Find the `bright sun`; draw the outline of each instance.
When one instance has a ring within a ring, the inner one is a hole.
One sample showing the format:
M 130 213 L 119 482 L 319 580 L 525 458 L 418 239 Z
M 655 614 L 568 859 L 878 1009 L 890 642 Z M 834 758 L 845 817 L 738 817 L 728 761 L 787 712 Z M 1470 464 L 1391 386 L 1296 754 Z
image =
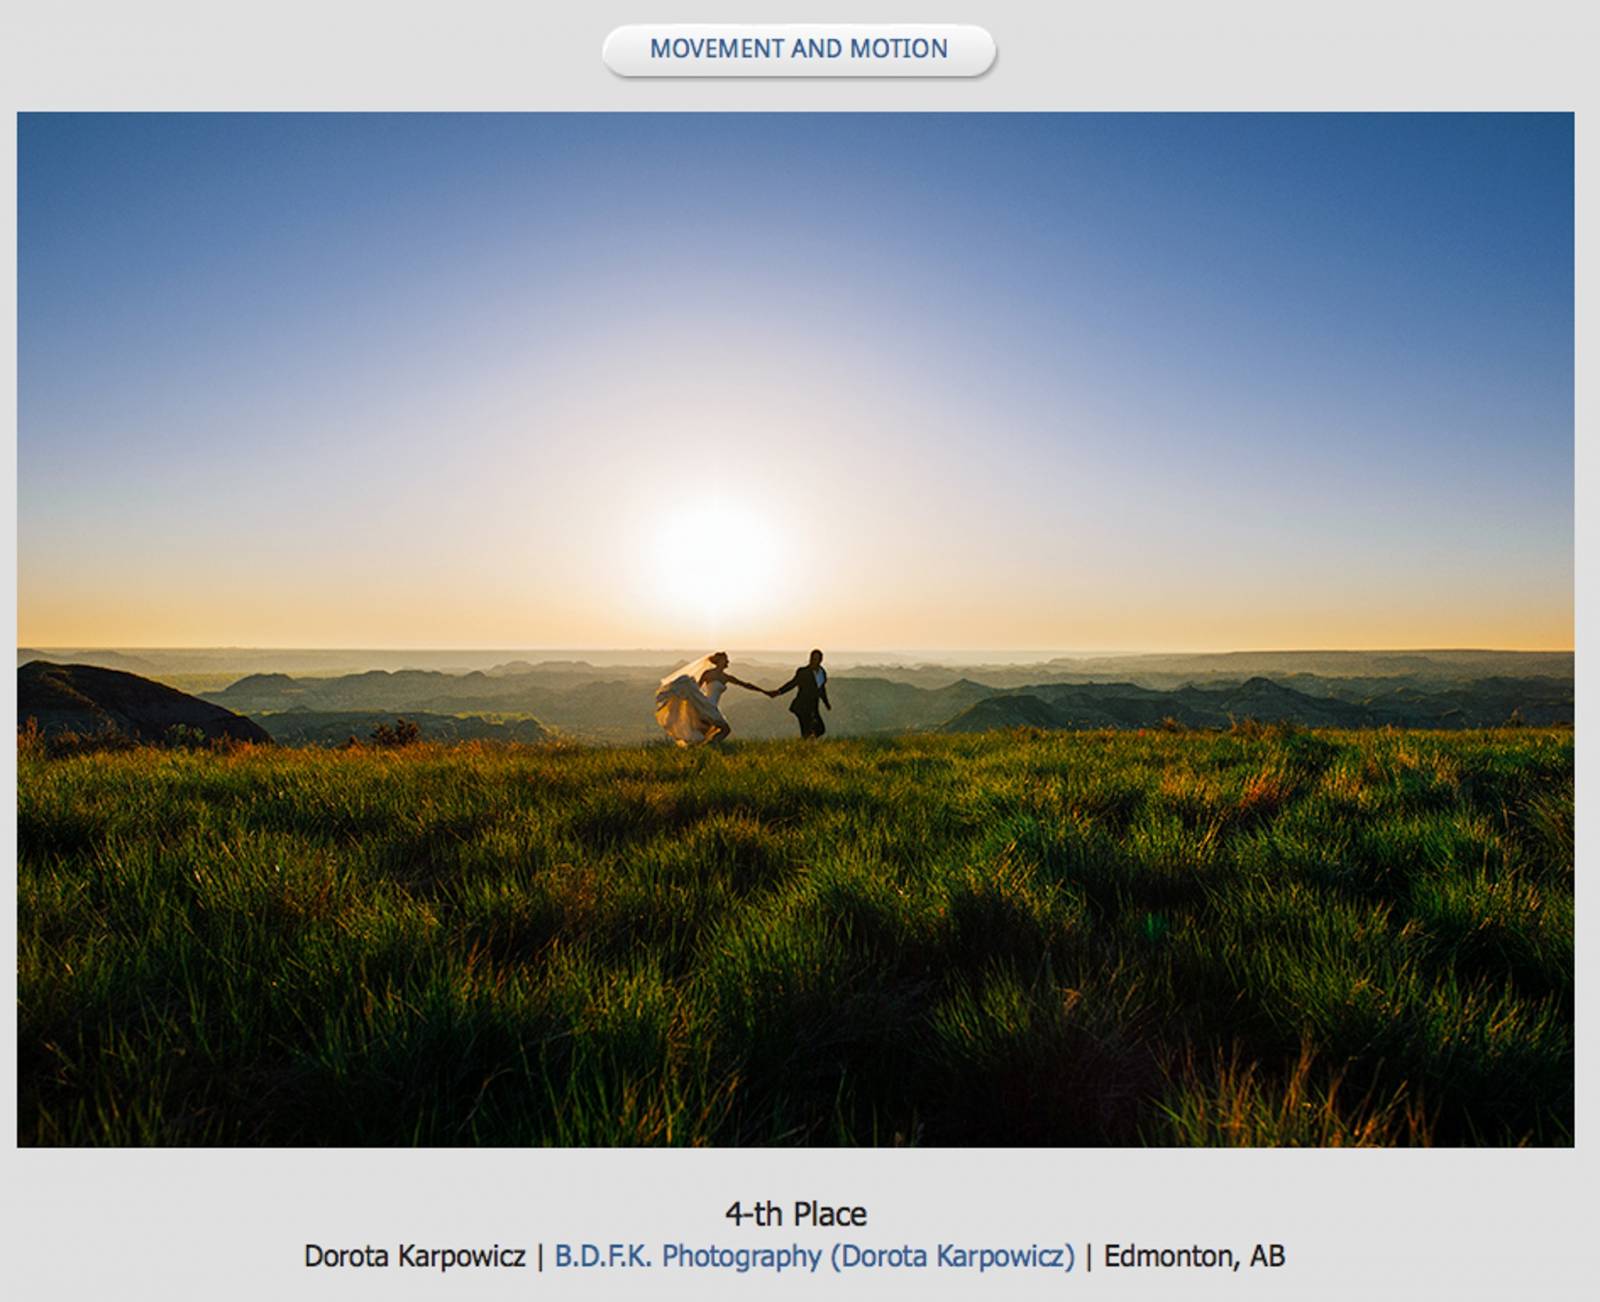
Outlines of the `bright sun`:
M 770 518 L 746 505 L 732 506 L 723 502 L 703 508 L 687 507 L 663 519 L 654 533 L 652 568 L 658 601 L 684 623 L 686 630 L 739 642 L 750 618 L 776 600 L 782 570 L 778 531 Z

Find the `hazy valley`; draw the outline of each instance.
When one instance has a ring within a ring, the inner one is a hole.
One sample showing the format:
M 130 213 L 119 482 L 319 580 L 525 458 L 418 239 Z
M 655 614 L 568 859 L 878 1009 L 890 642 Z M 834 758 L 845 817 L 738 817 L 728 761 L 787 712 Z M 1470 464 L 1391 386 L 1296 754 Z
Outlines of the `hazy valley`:
M 1067 729 L 1184 727 L 1218 728 L 1246 720 L 1341 728 L 1394 727 L 1449 728 L 1570 724 L 1573 719 L 1572 655 L 1568 653 L 1442 652 L 1307 652 L 1062 658 L 968 664 L 874 663 L 870 657 L 844 657 L 829 682 L 834 708 L 827 721 L 835 736 L 864 736 L 929 730 L 963 732 L 1022 726 Z M 470 652 L 368 653 L 394 666 L 338 670 L 362 662 L 360 652 L 24 651 L 18 661 L 63 658 L 145 676 L 252 721 L 279 743 L 329 745 L 365 738 L 378 723 L 404 715 L 430 740 L 538 741 L 556 737 L 591 743 L 638 743 L 659 739 L 650 708 L 657 681 L 680 661 L 672 655 L 629 663 L 625 652 L 580 659 L 541 659 L 519 656 L 474 668 Z M 724 704 L 740 737 L 787 737 L 795 728 L 784 703 L 733 688 Z M 778 685 L 792 672 L 793 658 L 751 656 L 735 662 L 738 672 L 758 684 Z M 250 670 L 275 654 L 297 671 Z M 40 725 L 66 716 L 52 708 Z

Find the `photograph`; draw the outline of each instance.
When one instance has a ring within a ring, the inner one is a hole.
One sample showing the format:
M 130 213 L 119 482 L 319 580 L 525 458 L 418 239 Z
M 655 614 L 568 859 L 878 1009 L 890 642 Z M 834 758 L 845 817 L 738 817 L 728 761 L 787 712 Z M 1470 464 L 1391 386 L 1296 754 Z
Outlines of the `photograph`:
M 25 1148 L 1574 1147 L 1574 901 L 1574 117 L 1573 113 L 603 112 L 22 112 L 17 115 L 17 1145 Z

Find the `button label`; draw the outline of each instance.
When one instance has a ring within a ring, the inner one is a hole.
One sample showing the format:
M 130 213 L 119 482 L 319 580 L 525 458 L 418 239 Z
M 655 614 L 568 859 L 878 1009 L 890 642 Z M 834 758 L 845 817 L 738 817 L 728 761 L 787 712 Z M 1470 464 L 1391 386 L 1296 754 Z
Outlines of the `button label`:
M 996 47 L 988 31 L 968 24 L 893 24 L 645 24 L 620 27 L 611 32 L 603 45 L 602 59 L 613 72 L 626 77 L 974 77 L 986 72 L 995 58 Z

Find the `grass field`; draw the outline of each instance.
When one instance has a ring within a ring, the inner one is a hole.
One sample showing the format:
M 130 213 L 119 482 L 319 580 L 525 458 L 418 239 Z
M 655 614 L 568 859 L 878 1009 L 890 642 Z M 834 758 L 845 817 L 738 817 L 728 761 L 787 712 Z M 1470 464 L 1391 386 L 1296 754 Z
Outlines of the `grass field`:
M 1573 743 L 1571 731 L 1317 733 L 1248 728 L 1225 733 L 1011 733 L 866 741 L 735 744 L 723 751 L 421 745 L 397 750 L 154 749 L 48 759 L 33 742 L 19 748 L 19 1139 L 29 1144 L 1570 1144 L 1573 1137 Z

